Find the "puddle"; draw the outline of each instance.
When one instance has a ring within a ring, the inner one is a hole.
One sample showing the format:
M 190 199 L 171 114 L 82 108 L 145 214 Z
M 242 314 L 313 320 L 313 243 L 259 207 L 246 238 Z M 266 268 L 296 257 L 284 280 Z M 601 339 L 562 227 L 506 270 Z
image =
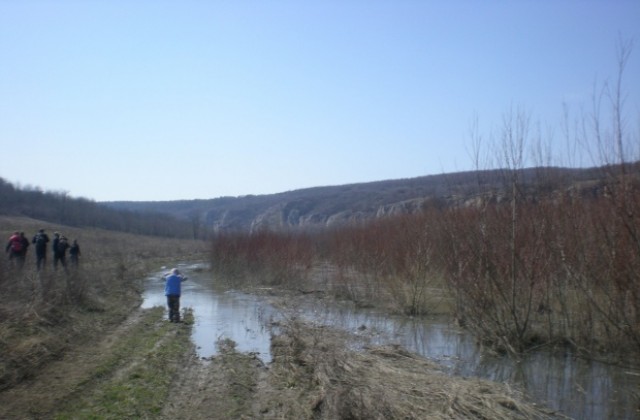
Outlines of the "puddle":
M 576 419 L 637 419 L 639 414 L 640 373 L 596 362 L 590 362 L 575 358 L 568 354 L 563 356 L 541 352 L 532 353 L 517 361 L 508 357 L 492 357 L 482 352 L 472 336 L 451 326 L 444 319 L 418 320 L 390 316 L 367 310 L 355 310 L 351 305 L 329 305 L 317 300 L 299 304 L 297 311 L 300 317 L 321 324 L 342 328 L 365 337 L 373 344 L 397 344 L 438 362 L 451 374 L 484 378 L 513 385 L 523 390 L 536 401 Z M 266 363 L 271 362 L 269 322 L 281 315 L 262 298 L 237 292 L 220 293 L 212 290 L 210 273 L 195 266 L 181 266 L 190 280 L 183 283 L 182 307 L 193 308 L 195 320 L 192 337 L 200 356 L 206 358 L 216 355 L 215 341 L 220 338 L 229 338 L 237 343 L 237 348 L 243 352 L 254 352 Z M 148 278 L 143 307 L 166 306 L 161 275 L 164 271 Z
M 188 280 L 182 283 L 182 291 L 181 308 L 193 308 L 194 322 L 192 337 L 200 357 L 208 358 L 217 354 L 215 342 L 219 339 L 228 338 L 236 342 L 238 351 L 256 353 L 258 357 L 266 363 L 271 361 L 270 346 L 270 333 L 267 328 L 267 322 L 276 315 L 274 310 L 254 296 L 235 292 L 218 293 L 209 286 L 211 281 L 207 274 L 194 270 L 198 266 L 180 266 L 180 270 L 187 275 Z M 166 311 L 166 299 L 164 295 L 164 281 L 161 276 L 167 269 L 147 278 L 142 307 L 147 308 L 158 306 L 164 306 Z

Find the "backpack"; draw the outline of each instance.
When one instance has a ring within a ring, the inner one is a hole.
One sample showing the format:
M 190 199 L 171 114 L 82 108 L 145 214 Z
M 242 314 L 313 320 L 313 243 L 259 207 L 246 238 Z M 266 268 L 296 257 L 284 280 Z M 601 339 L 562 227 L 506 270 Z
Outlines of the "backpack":
M 44 247 L 46 244 L 46 240 L 43 234 L 39 233 L 38 233 L 35 238 L 35 243 L 38 248 Z
M 57 245 L 57 251 L 60 253 L 64 253 L 69 246 L 67 240 L 64 238 L 60 238 L 60 239 Z
M 11 242 L 11 247 L 12 251 L 17 253 L 22 251 L 24 247 L 21 238 L 16 236 L 17 237 L 12 237 Z

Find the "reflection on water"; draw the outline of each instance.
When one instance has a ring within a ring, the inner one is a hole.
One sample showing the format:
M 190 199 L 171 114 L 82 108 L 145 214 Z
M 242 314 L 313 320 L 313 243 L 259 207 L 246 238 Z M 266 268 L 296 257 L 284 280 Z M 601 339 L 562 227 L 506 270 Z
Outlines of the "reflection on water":
M 238 350 L 242 352 L 255 352 L 264 362 L 269 362 L 271 358 L 269 349 L 270 343 L 270 334 L 266 326 L 267 321 L 273 316 L 273 309 L 262 303 L 252 296 L 236 292 L 218 293 L 207 286 L 210 281 L 197 272 L 189 271 L 189 267 L 181 267 L 182 271 L 186 273 L 188 280 L 182 284 L 182 295 L 181 304 L 182 308 L 192 308 L 194 313 L 194 322 L 192 338 L 197 348 L 199 356 L 205 358 L 215 355 L 217 351 L 215 343 L 218 339 L 228 338 L 236 342 Z M 164 295 L 164 281 L 161 276 L 162 272 L 148 278 L 143 298 L 143 307 L 164 306 L 166 311 L 166 299 Z
M 372 344 L 398 344 L 412 351 L 437 361 L 451 374 L 477 377 L 508 383 L 524 390 L 531 398 L 576 419 L 638 419 L 638 393 L 640 389 L 640 373 L 619 368 L 596 362 L 589 362 L 567 355 L 563 356 L 541 352 L 526 355 L 518 361 L 508 357 L 493 357 L 484 353 L 471 336 L 451 326 L 444 320 L 416 320 L 379 314 L 374 311 L 356 310 L 348 305 L 327 305 L 319 300 L 298 304 L 297 311 L 299 316 L 317 323 L 339 327 L 363 336 Z M 265 362 L 271 361 L 270 334 L 267 324 L 280 314 L 262 298 L 235 292 L 219 293 L 211 290 L 209 273 L 190 271 L 193 267 L 185 266 L 183 270 L 190 279 L 183 284 L 182 306 L 193 308 L 195 320 L 193 338 L 201 357 L 209 357 L 216 354 L 215 341 L 220 338 L 229 338 L 235 341 L 241 352 L 255 352 Z M 164 283 L 159 274 L 148 279 L 143 307 L 166 306 L 163 290 Z

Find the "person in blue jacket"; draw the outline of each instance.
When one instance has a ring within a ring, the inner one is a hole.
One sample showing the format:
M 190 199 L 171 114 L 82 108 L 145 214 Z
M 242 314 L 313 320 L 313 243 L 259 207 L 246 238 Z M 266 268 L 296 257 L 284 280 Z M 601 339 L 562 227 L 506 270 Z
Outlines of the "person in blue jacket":
M 182 282 L 187 280 L 187 277 L 182 276 L 176 268 L 173 268 L 165 277 L 165 295 L 167 298 L 167 303 L 169 310 L 169 321 L 174 322 L 180 322 L 180 307 L 181 285 Z

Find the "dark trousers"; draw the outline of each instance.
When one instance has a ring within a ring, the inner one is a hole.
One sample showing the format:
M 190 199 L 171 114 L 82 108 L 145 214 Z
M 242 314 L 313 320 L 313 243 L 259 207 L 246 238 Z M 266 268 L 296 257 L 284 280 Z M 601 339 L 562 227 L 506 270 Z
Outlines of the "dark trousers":
M 18 252 L 11 250 L 9 256 L 10 263 L 13 265 L 14 263 L 16 268 L 21 269 L 23 268 L 26 256 L 26 253 L 20 252 Z
M 36 245 L 36 253 L 37 269 L 39 270 L 45 266 L 46 262 L 46 248 L 44 247 L 37 247 Z
M 54 265 L 54 269 L 57 269 L 58 265 L 58 261 L 66 270 L 66 259 L 64 254 L 60 254 L 54 253 L 54 259 L 53 263 Z
M 43 251 L 42 253 L 38 252 L 36 253 L 37 265 L 37 269 L 40 270 L 42 266 L 43 267 L 44 267 L 46 262 L 46 255 Z
M 169 320 L 172 322 L 180 322 L 180 295 L 167 295 L 167 303 L 169 310 Z

